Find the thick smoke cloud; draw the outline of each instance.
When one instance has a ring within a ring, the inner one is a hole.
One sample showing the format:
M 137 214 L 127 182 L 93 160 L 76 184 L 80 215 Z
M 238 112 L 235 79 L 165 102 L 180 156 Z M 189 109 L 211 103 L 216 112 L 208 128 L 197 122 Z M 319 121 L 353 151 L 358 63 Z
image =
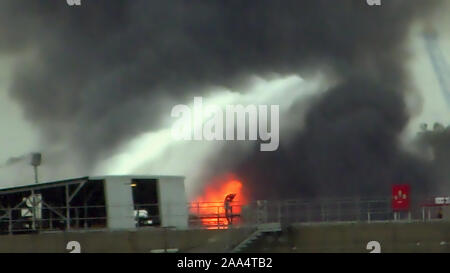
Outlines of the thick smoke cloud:
M 320 98 L 307 114 L 305 128 L 296 138 L 293 143 L 286 145 L 281 144 L 279 151 L 270 154 L 256 153 L 237 166 L 235 171 L 243 180 L 252 183 L 250 195 L 256 198 L 267 198 L 268 192 L 272 198 L 294 198 L 298 197 L 313 198 L 362 196 L 360 197 L 388 196 L 392 184 L 410 183 L 414 193 L 422 197 L 434 190 L 435 176 L 429 163 L 422 159 L 414 157 L 401 149 L 398 137 L 403 130 L 408 118 L 405 105 L 399 93 L 364 78 L 349 79 L 349 80 L 329 90 L 324 97 Z
M 408 88 L 404 67 L 407 56 L 404 44 L 412 23 L 425 18 L 441 1 L 404 0 L 384 1 L 381 7 L 370 7 L 363 0 L 215 1 L 85 0 L 81 7 L 68 7 L 64 1 L 46 0 L 35 1 L 9 0 L 2 2 L 0 13 L 0 53 L 13 55 L 17 58 L 10 94 L 22 104 L 28 118 L 41 127 L 49 143 L 63 145 L 80 155 L 83 169 L 89 170 L 101 159 L 112 154 L 119 145 L 140 133 L 157 128 L 173 104 L 183 103 L 212 85 L 237 86 L 248 76 L 257 75 L 297 73 L 306 78 L 317 71 L 323 71 L 341 83 L 316 104 L 308 115 L 305 131 L 290 145 L 273 154 L 255 154 L 247 158 L 240 158 L 239 153 L 230 153 L 240 164 L 223 168 L 233 167 L 256 188 L 277 187 L 283 193 L 315 194 L 319 192 L 350 194 L 376 192 L 379 185 L 404 180 L 415 181 L 427 176 L 423 166 L 399 150 L 396 140 L 408 119 L 401 94 Z
M 426 129 L 418 133 L 417 141 L 421 149 L 420 152 L 427 155 L 431 165 L 432 164 L 437 181 L 442 182 L 435 187 L 441 192 L 450 192 L 450 183 L 448 182 L 450 178 L 450 170 L 448 167 L 450 163 L 450 126 L 445 127 L 441 124 L 435 123 L 432 129 L 423 128 Z

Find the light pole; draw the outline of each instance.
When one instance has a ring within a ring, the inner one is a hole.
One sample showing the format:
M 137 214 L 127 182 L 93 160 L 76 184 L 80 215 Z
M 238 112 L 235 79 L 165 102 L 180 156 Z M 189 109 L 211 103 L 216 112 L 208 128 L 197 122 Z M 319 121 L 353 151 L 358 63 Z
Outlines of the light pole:
M 37 185 L 38 181 L 38 172 L 37 167 L 41 165 L 42 157 L 41 153 L 32 153 L 31 156 L 31 165 L 32 165 L 34 169 L 35 178 L 35 182 Z
M 41 153 L 32 153 L 31 156 L 31 160 L 30 164 L 33 166 L 35 178 L 35 182 L 37 185 L 38 181 L 38 172 L 37 168 L 40 164 L 41 166 L 42 157 Z M 35 230 L 36 228 L 36 197 L 34 193 L 34 190 L 31 190 L 32 211 L 32 229 Z

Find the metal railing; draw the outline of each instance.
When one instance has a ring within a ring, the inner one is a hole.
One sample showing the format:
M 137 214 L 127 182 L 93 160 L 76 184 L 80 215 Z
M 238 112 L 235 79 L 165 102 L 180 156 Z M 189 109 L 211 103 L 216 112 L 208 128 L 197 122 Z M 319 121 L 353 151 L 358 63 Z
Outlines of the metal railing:
M 52 232 L 68 230 L 72 230 L 103 229 L 107 228 L 107 210 L 106 206 L 79 206 L 57 207 L 38 206 L 34 207 L 26 207 L 0 209 L 0 234 L 12 234 L 46 232 Z M 159 226 L 160 220 L 158 209 L 158 204 L 140 204 L 134 206 L 134 213 L 135 225 L 137 228 L 151 226 Z
M 320 223 L 343 222 L 362 222 L 397 221 L 395 222 L 429 221 L 440 220 L 439 207 L 434 206 L 412 205 L 409 211 L 393 211 L 390 198 L 380 199 L 333 199 L 311 200 L 307 201 L 303 200 L 264 201 L 256 201 L 243 208 L 242 218 L 247 222 L 259 223 L 278 222 L 283 224 L 300 223 Z
M 85 206 L 81 207 L 35 207 L 37 208 L 29 207 L 0 209 L 0 234 L 25 233 L 44 231 L 58 231 L 70 229 L 82 229 L 104 228 L 106 225 L 106 215 L 104 206 Z
M 359 199 L 337 199 L 309 200 L 258 201 L 245 204 L 231 202 L 231 213 L 226 213 L 223 202 L 195 202 L 187 204 L 188 218 L 188 224 L 190 228 L 224 229 L 234 226 L 253 225 L 276 222 L 281 224 L 302 223 L 362 222 L 393 221 L 401 222 L 408 221 L 434 221 L 439 220 L 440 206 L 424 206 L 420 205 L 412 206 L 411 210 L 403 212 L 392 212 L 390 198 L 369 200 Z M 107 212 L 105 206 L 81 206 L 57 207 L 39 206 L 33 211 L 33 207 L 7 208 L 0 209 L 0 234 L 10 234 L 36 232 L 48 232 L 70 230 L 95 229 L 107 229 Z M 158 204 L 134 204 L 134 216 L 136 228 L 149 227 L 157 227 L 161 225 L 160 213 Z
M 231 202 L 230 213 L 227 214 L 223 202 L 192 202 L 188 204 L 189 220 L 189 225 L 190 227 L 218 229 L 225 229 L 232 225 L 237 225 L 241 223 L 241 215 L 243 204 L 236 202 Z

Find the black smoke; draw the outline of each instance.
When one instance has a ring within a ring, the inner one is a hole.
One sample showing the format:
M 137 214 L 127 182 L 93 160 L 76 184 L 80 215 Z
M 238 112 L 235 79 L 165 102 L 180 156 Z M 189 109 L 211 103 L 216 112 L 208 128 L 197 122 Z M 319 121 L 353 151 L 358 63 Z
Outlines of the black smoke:
M 329 193 L 340 194 L 376 193 L 387 184 L 399 181 L 419 181 L 425 190 L 430 180 L 422 164 L 401 151 L 396 140 L 409 119 L 402 98 L 408 87 L 405 67 L 408 56 L 405 43 L 412 24 L 425 19 L 442 1 L 402 0 L 383 1 L 380 7 L 368 6 L 364 0 L 270 0 L 222 1 L 84 0 L 81 7 L 70 7 L 62 0 L 4 0 L 0 5 L 0 54 L 14 55 L 16 59 L 10 93 L 25 109 L 27 118 L 39 126 L 50 144 L 62 144 L 79 155 L 87 172 L 100 160 L 112 154 L 119 145 L 140 133 L 157 128 L 173 104 L 184 103 L 211 85 L 234 88 L 250 75 L 285 74 L 297 73 L 306 78 L 317 71 L 324 71 L 341 85 L 331 89 L 309 112 L 305 131 L 299 135 L 291 146 L 281 146 L 280 151 L 270 154 L 257 153 L 245 158 L 234 152 L 230 155 L 238 164 L 223 167 L 224 171 L 231 167 L 247 179 L 249 184 L 263 192 L 276 192 L 282 195 Z
M 389 196 L 392 184 L 410 184 L 415 195 L 421 198 L 436 190 L 436 176 L 430 163 L 405 151 L 401 147 L 399 136 L 403 130 L 408 120 L 408 115 L 401 95 L 394 90 L 364 78 L 350 79 L 329 90 L 311 109 L 307 114 L 304 128 L 288 146 L 281 142 L 279 151 L 271 153 L 254 153 L 242 163 L 235 166 L 235 173 L 244 181 L 251 190 L 248 194 L 255 198 L 306 198 L 347 197 L 355 196 L 364 197 L 378 197 Z

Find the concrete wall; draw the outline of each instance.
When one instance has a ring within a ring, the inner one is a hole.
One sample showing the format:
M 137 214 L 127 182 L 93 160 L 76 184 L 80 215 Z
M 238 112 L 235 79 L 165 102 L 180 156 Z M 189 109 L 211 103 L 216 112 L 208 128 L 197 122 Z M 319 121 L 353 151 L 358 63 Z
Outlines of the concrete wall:
M 433 222 L 431 223 L 378 223 L 295 225 L 289 227 L 277 234 L 267 234 L 258 240 L 245 251 L 248 252 L 320 252 L 330 252 L 334 253 L 349 252 L 357 252 L 366 253 L 370 251 L 366 249 L 368 241 L 378 241 L 381 245 L 381 252 L 416 252 L 420 253 L 433 252 L 450 252 L 450 222 Z M 50 234 L 8 235 L 0 236 L 0 252 L 54 252 L 67 253 L 66 246 L 69 241 L 78 241 L 81 245 L 81 251 L 89 253 L 96 252 L 124 253 L 131 252 L 147 253 L 154 249 L 177 248 L 182 252 L 227 252 L 248 236 L 253 231 L 249 229 L 211 230 L 171 230 L 150 228 L 136 231 L 121 231 L 109 232 L 103 231 L 54 233 Z
M 381 252 L 407 252 L 411 253 L 444 252 L 450 252 L 450 222 L 433 222 L 431 223 L 381 223 L 327 224 L 305 225 L 295 225 L 276 235 L 266 235 L 245 251 L 252 252 L 300 252 L 319 253 L 324 252 L 339 253 L 346 252 L 366 253 L 371 252 L 366 249 L 367 243 L 371 241 L 378 241 L 381 245 Z
M 8 235 L 0 236 L 0 253 L 68 253 L 66 246 L 69 241 L 77 241 L 81 244 L 81 253 L 149 253 L 151 250 L 169 248 L 177 248 L 182 252 L 226 252 L 243 240 L 251 233 L 251 230 L 245 229 L 215 230 L 175 230 L 155 229 L 151 228 L 134 231 L 115 231 L 111 232 L 103 231 L 77 232 L 71 232 L 44 234 Z

